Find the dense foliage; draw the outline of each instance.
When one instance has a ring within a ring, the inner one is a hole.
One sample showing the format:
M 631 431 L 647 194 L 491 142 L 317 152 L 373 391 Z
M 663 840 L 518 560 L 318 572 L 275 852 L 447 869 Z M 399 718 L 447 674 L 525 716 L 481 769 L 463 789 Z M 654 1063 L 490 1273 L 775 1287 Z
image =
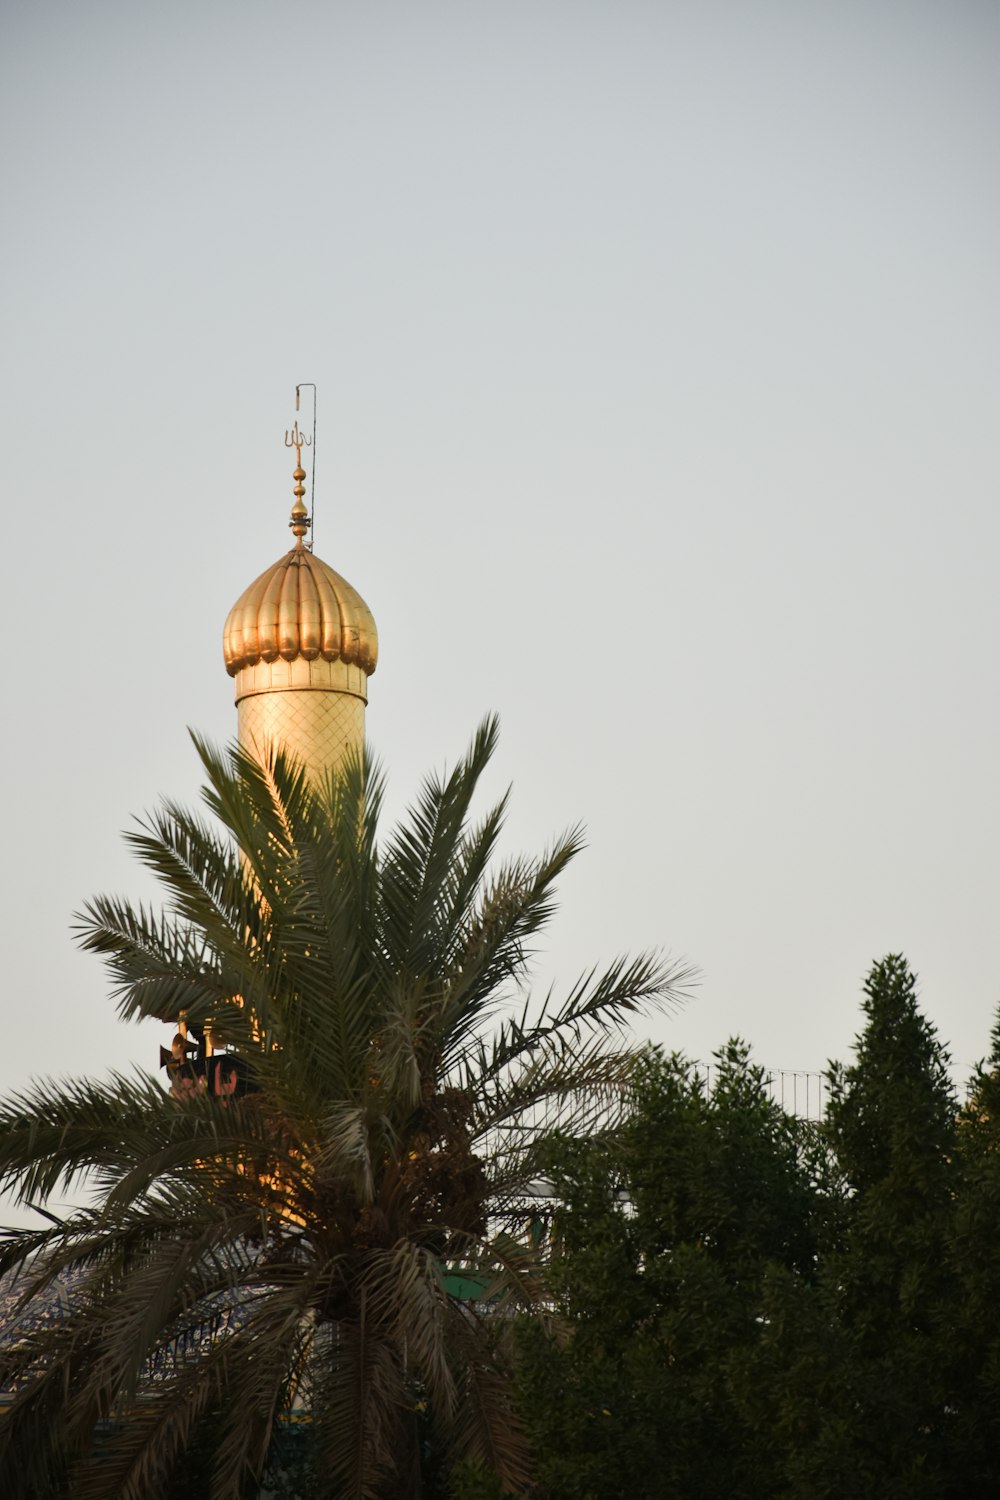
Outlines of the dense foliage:
M 1000 1492 L 1000 1036 L 959 1110 L 941 1043 L 917 1006 L 914 978 L 902 957 L 890 956 L 874 966 L 865 988 L 865 1022 L 851 1067 L 831 1069 L 828 1116 L 820 1127 L 791 1119 L 770 1102 L 762 1073 L 736 1043 L 719 1055 L 718 1085 L 709 1094 L 697 1070 L 681 1058 L 652 1057 L 640 1080 L 634 1119 L 601 1145 L 561 1144 L 551 1162 L 562 1200 L 554 1226 L 553 1288 L 563 1327 L 555 1336 L 536 1323 L 523 1326 L 522 1402 L 537 1450 L 539 1500 L 676 1500 L 725 1495 L 740 1500 L 937 1500 Z
M 531 1003 L 525 992 L 533 939 L 552 914 L 554 883 L 581 843 L 572 832 L 539 859 L 494 863 L 505 803 L 472 822 L 469 808 L 497 735 L 489 720 L 452 774 L 428 780 L 414 809 L 389 837 L 378 838 L 379 776 L 362 766 L 319 790 L 279 755 L 266 763 L 200 745 L 211 821 L 168 803 L 130 838 L 164 889 L 164 915 L 102 897 L 84 915 L 83 944 L 107 959 L 122 1015 L 210 1026 L 252 1089 L 247 1095 L 169 1097 L 154 1076 L 40 1084 L 0 1106 L 0 1185 L 39 1206 L 80 1178 L 96 1190 L 92 1206 L 3 1238 L 0 1269 L 19 1272 L 26 1301 L 71 1277 L 73 1293 L 47 1322 L 0 1350 L 0 1386 L 17 1393 L 0 1423 L 0 1495 L 51 1499 L 66 1478 L 80 1500 L 153 1500 L 192 1483 L 217 1500 L 254 1495 L 282 1434 L 308 1433 L 311 1496 L 354 1500 L 418 1496 L 448 1461 L 479 1462 L 514 1492 L 527 1489 L 530 1457 L 510 1389 L 509 1332 L 517 1311 L 547 1308 L 537 1249 L 509 1229 L 534 1174 L 540 1123 L 555 1114 L 583 1135 L 615 1115 L 639 1058 L 620 1025 L 636 1009 L 674 997 L 683 973 L 653 957 L 619 962 L 578 982 L 564 999 Z
M 940 1040 L 919 1009 L 914 976 L 898 954 L 875 964 L 864 987 L 864 1023 L 851 1065 L 831 1067 L 825 1120 L 806 1123 L 782 1111 L 743 1042 L 719 1052 L 711 1082 L 686 1058 L 636 1050 L 618 1028 L 634 1009 L 675 996 L 685 974 L 655 960 L 621 961 L 577 984 L 562 1003 L 521 1004 L 533 938 L 551 914 L 553 884 L 580 844 L 572 833 L 538 861 L 514 860 L 490 874 L 504 804 L 470 823 L 471 801 L 496 739 L 489 722 L 451 776 L 429 779 L 414 811 L 386 840 L 378 840 L 379 778 L 363 766 L 317 792 L 294 766 L 201 747 L 213 824 L 168 804 L 130 839 L 167 894 L 164 916 L 102 897 L 86 911 L 83 942 L 108 960 L 122 1014 L 209 1023 L 252 1087 L 246 1096 L 168 1095 L 153 1077 L 38 1085 L 0 1107 L 0 1184 L 39 1206 L 80 1178 L 96 1190 L 93 1206 L 3 1238 L 0 1269 L 20 1274 L 24 1301 L 68 1285 L 54 1315 L 0 1350 L 0 1384 L 15 1394 L 0 1424 L 0 1493 L 22 1500 L 173 1500 L 194 1490 L 226 1500 L 347 1500 L 620 1500 L 951 1500 L 1000 1492 L 1000 1029 L 960 1104 Z

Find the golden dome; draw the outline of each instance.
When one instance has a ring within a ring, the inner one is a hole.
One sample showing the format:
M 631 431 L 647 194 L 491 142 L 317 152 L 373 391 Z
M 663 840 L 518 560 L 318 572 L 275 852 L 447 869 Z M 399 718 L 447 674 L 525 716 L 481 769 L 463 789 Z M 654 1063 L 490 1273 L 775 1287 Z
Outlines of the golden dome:
M 227 671 L 232 676 L 260 662 L 307 660 L 340 661 L 369 675 L 376 669 L 378 649 L 376 625 L 368 606 L 354 588 L 333 569 L 299 544 L 264 572 L 244 592 L 230 610 L 224 629 L 224 652 Z

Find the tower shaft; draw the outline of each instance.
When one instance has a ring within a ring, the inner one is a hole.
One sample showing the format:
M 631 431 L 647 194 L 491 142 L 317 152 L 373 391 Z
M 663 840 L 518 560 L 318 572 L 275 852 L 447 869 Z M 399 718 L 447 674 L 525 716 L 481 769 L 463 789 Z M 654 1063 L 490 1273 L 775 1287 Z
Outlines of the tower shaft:
M 359 756 L 364 743 L 367 676 L 360 669 L 341 662 L 309 661 L 299 657 L 292 661 L 260 662 L 239 672 L 235 681 L 238 716 L 238 738 L 242 747 L 260 759 L 272 748 L 280 748 L 299 762 L 314 781 L 342 769 L 349 759 Z

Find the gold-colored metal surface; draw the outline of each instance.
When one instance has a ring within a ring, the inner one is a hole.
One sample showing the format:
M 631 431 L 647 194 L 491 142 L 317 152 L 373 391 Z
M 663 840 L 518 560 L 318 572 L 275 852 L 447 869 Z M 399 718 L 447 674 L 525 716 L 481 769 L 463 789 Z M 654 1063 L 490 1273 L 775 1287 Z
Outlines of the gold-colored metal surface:
M 378 642 L 374 619 L 363 599 L 347 581 L 305 547 L 303 540 L 311 523 L 306 506 L 302 449 L 312 440 L 300 432 L 297 421 L 284 441 L 296 451 L 294 502 L 289 523 L 296 538 L 295 547 L 254 580 L 231 609 L 224 628 L 224 653 L 227 671 L 235 680 L 240 744 L 259 756 L 278 746 L 299 760 L 311 776 L 319 777 L 337 769 L 349 755 L 362 751 L 368 679 L 377 666 Z
M 376 670 L 378 649 L 377 632 L 371 611 L 356 590 L 333 569 L 298 544 L 256 579 L 231 609 L 224 630 L 224 651 L 227 670 L 231 676 L 258 662 L 292 661 L 301 656 L 308 660 L 343 661 L 370 675 Z
M 305 492 L 304 480 L 307 472 L 302 468 L 301 453 L 303 445 L 309 446 L 313 439 L 299 432 L 297 418 L 292 430 L 285 433 L 285 446 L 296 448 L 296 468 L 293 473 L 296 482 L 293 491 L 296 498 L 292 508 L 289 525 L 297 539 L 296 547 L 303 548 L 303 538 L 307 532 L 311 523 L 303 499 Z M 296 394 L 296 409 L 298 409 L 298 388 Z
M 318 778 L 338 769 L 350 754 L 359 754 L 364 740 L 365 703 L 362 698 L 343 693 L 306 690 L 264 693 L 243 698 L 239 704 L 239 739 L 242 746 L 260 757 L 274 746 L 279 746 L 300 761 L 310 776 Z
M 271 663 L 257 662 L 240 670 L 235 677 L 235 696 L 237 704 L 244 698 L 255 694 L 302 691 L 321 691 L 352 694 L 367 703 L 367 676 L 361 669 L 341 661 L 328 662 L 320 658 L 308 660 L 300 656 L 290 662 L 279 659 Z

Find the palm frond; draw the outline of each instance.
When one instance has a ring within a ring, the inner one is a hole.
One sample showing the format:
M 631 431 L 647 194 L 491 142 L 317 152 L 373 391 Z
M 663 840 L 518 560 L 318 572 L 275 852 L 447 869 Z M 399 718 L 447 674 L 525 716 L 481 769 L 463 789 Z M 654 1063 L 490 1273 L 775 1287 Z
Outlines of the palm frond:
M 77 919 L 80 945 L 104 958 L 120 1015 L 213 1024 L 254 1091 L 243 1098 L 171 1097 L 152 1076 L 38 1083 L 0 1105 L 0 1187 L 48 1215 L 41 1227 L 0 1233 L 0 1272 L 18 1276 L 23 1311 L 59 1293 L 58 1311 L 19 1341 L 0 1342 L 0 1377 L 15 1393 L 0 1429 L 0 1493 L 13 1474 L 45 1492 L 72 1471 L 72 1492 L 90 1500 L 157 1500 L 183 1452 L 209 1423 L 215 1434 L 212 1494 L 235 1499 L 264 1472 L 277 1424 L 295 1403 L 311 1415 L 320 1472 L 338 1500 L 382 1500 L 417 1483 L 420 1425 L 428 1421 L 453 1453 L 487 1463 L 511 1493 L 526 1492 L 531 1457 L 512 1404 L 507 1333 L 516 1311 L 547 1315 L 542 1263 L 522 1224 L 550 1131 L 599 1136 L 627 1111 L 641 1050 L 627 1029 L 639 1014 L 683 1002 L 693 970 L 654 953 L 586 972 L 562 998 L 529 992 L 534 943 L 554 913 L 557 881 L 584 844 L 578 827 L 535 858 L 496 859 L 509 797 L 474 817 L 474 800 L 497 743 L 497 720 L 485 719 L 454 769 L 427 777 L 408 816 L 379 842 L 384 776 L 366 752 L 318 785 L 280 749 L 257 757 L 193 737 L 206 776 L 200 813 L 167 800 L 128 834 L 129 845 L 163 890 L 163 912 L 107 895 L 92 900 Z M 449 1266 L 483 1287 L 479 1304 L 449 1292 Z M 62 1216 L 45 1206 L 81 1184 L 93 1201 Z M 113 1422 L 101 1452 L 90 1451 L 96 1422 Z

